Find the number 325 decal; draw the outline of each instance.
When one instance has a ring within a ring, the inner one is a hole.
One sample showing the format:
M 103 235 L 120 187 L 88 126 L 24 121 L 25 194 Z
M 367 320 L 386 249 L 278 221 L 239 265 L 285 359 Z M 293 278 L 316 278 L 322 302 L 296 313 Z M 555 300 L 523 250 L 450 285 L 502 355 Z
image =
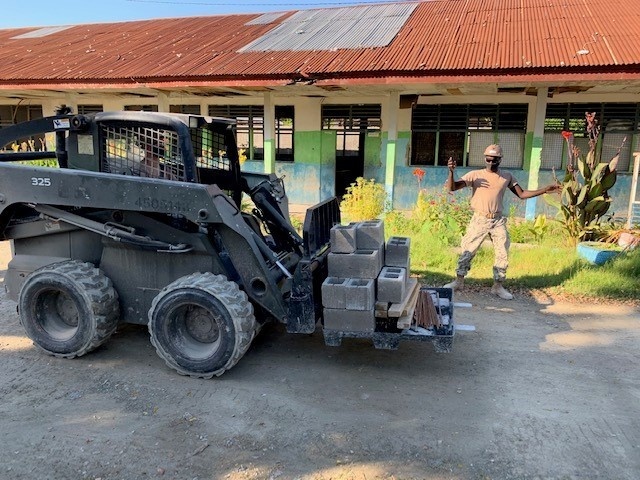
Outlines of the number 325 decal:
M 31 177 L 31 185 L 33 186 L 46 187 L 50 187 L 51 185 L 51 179 L 47 177 Z

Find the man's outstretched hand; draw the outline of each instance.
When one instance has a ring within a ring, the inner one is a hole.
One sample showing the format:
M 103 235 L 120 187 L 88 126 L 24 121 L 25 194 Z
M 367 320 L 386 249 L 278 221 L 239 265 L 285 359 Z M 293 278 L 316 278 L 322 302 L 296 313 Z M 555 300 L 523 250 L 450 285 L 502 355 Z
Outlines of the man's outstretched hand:
M 545 193 L 552 193 L 561 191 L 563 187 L 562 184 L 556 182 L 547 186 L 545 189 Z
M 457 162 L 451 157 L 450 157 L 447 164 L 449 171 L 452 172 L 455 170 Z

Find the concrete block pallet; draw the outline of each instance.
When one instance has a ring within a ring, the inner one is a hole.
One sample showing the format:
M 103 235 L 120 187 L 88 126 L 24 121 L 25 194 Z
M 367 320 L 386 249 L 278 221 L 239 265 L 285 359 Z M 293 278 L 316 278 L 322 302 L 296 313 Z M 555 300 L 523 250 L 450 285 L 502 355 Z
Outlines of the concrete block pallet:
M 339 346 L 343 338 L 367 338 L 372 340 L 375 348 L 396 349 L 401 339 L 424 341 L 432 341 L 437 352 L 450 351 L 453 337 L 452 300 L 451 288 L 445 302 L 436 302 L 441 309 L 445 303 L 449 306 L 446 315 L 443 309 L 436 329 L 417 328 L 414 319 L 418 298 L 425 287 L 421 287 L 416 278 L 410 277 L 410 238 L 392 236 L 385 244 L 384 237 L 384 225 L 381 219 L 335 226 L 331 231 L 331 251 L 328 255 L 328 276 L 321 287 L 324 318 L 323 331 L 326 345 Z

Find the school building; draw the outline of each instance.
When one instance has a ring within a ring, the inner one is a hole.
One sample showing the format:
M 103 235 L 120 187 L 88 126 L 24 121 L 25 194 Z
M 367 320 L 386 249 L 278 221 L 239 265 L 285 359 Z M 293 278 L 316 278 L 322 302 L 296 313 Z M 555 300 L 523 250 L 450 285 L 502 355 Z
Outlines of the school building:
M 635 0 L 560 0 L 552 2 L 540 0 L 429 0 L 250 14 L 224 15 L 93 24 L 0 29 L 0 126 L 52 114 L 63 103 L 79 113 L 122 109 L 205 114 L 237 118 L 238 142 L 247 157 L 242 169 L 271 172 L 284 177 L 291 205 L 303 207 L 342 193 L 359 175 L 383 183 L 395 209 L 411 209 L 421 188 L 441 192 L 447 173 L 446 162 L 450 156 L 458 161 L 457 175 L 484 165 L 482 152 L 489 143 L 500 143 L 505 151 L 502 167 L 511 170 L 524 188 L 533 189 L 563 175 L 568 153 L 561 131 L 570 129 L 586 154 L 585 112 L 595 112 L 602 128 L 601 156 L 604 162 L 620 151 L 618 182 L 611 191 L 615 215 L 626 216 L 632 182 L 633 153 L 639 149 L 640 97 L 640 11 Z M 523 202 L 508 195 L 518 214 L 530 218 L 539 212 L 553 213 L 540 197 Z M 425 171 L 420 183 L 415 169 Z

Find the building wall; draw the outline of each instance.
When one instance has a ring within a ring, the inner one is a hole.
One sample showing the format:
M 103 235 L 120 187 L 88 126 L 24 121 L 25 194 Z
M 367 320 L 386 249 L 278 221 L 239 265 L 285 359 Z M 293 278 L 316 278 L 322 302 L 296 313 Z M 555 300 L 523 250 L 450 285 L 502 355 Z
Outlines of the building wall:
M 320 128 L 322 103 L 340 104 L 379 103 L 383 106 L 381 133 L 368 135 L 365 141 L 364 177 L 382 183 L 392 178 L 392 185 L 386 185 L 392 194 L 393 208 L 404 210 L 413 209 L 420 187 L 432 193 L 442 192 L 447 173 L 446 167 L 420 166 L 426 173 L 420 186 L 413 172 L 417 167 L 411 165 L 411 108 L 399 108 L 397 93 L 382 97 L 351 97 L 319 98 L 275 96 L 270 99 L 274 105 L 295 105 L 295 129 L 294 138 L 295 162 L 275 162 L 275 174 L 284 178 L 290 202 L 299 210 L 332 196 L 335 191 L 335 170 L 336 132 Z M 640 102 L 640 95 L 612 94 L 595 96 L 582 94 L 562 94 L 541 102 L 537 97 L 507 94 L 490 96 L 476 96 L 426 97 L 419 100 L 421 104 L 474 103 L 528 103 L 530 107 L 523 168 L 511 170 L 524 188 L 535 188 L 552 182 L 552 171 L 539 170 L 539 159 L 536 155 L 542 144 L 541 133 L 534 131 L 536 108 L 545 108 L 546 103 L 625 102 Z M 179 104 L 198 105 L 202 114 L 206 114 L 209 104 L 234 104 L 253 105 L 260 104 L 263 99 L 254 97 L 210 97 L 182 96 L 170 98 L 164 94 L 142 99 L 136 96 L 116 96 L 107 94 L 85 95 L 68 94 L 55 97 L 24 101 L 20 105 L 41 104 L 44 115 L 53 115 L 57 106 L 64 104 L 71 106 L 101 104 L 105 110 L 120 110 L 127 105 L 156 104 L 159 111 L 169 111 L 169 105 Z M 630 172 L 619 172 L 617 183 L 611 191 L 613 202 L 611 211 L 624 216 L 627 209 L 631 180 Z M 532 208 L 508 193 L 505 198 L 507 210 L 514 207 L 516 215 L 523 216 L 528 212 L 555 215 L 554 209 L 540 199 L 534 200 Z M 242 168 L 248 171 L 265 171 L 265 163 L 247 161 Z M 389 163 L 387 157 L 389 150 L 395 153 L 394 163 Z M 631 139 L 634 151 L 638 149 L 638 135 Z M 456 172 L 459 178 L 468 169 L 459 167 Z M 15 100 L 0 100 L 1 104 L 17 104 Z M 393 165 L 393 172 L 387 172 L 388 165 Z M 468 192 L 460 192 L 455 195 L 468 195 Z

